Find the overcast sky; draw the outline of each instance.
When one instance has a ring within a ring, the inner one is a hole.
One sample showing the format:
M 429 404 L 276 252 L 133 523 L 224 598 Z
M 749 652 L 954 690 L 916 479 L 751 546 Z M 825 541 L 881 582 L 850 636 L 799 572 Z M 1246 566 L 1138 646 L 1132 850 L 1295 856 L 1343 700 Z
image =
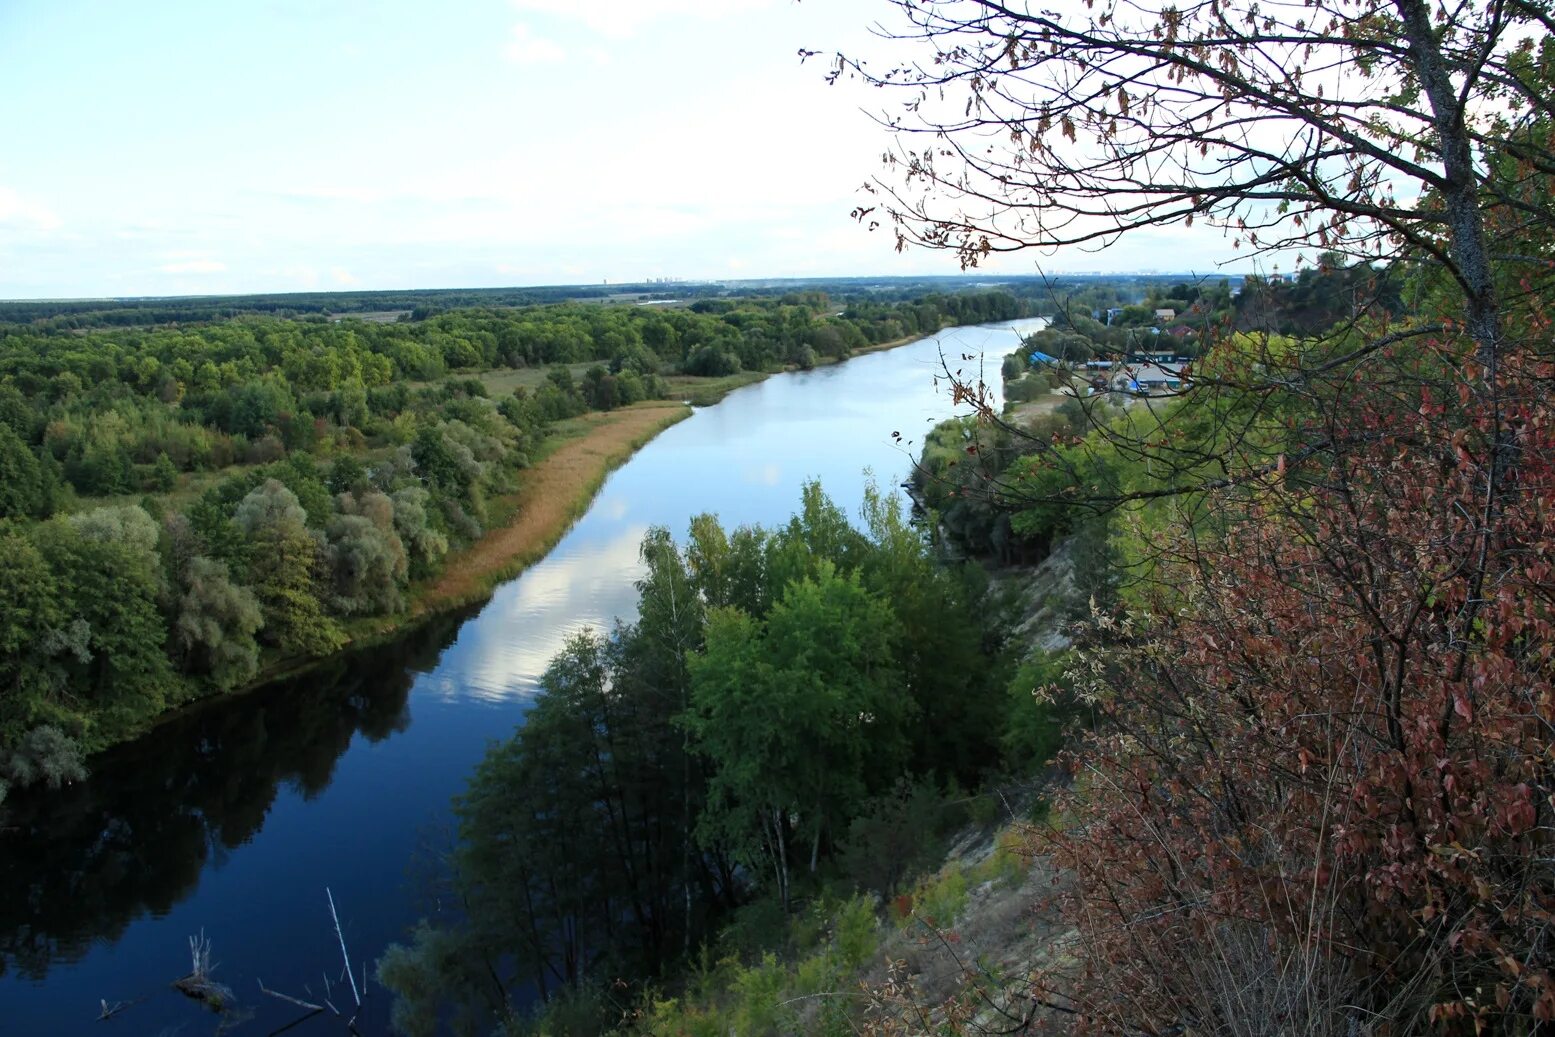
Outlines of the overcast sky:
M 957 272 L 952 254 L 895 252 L 887 230 L 869 233 L 848 217 L 890 141 L 864 113 L 888 102 L 881 92 L 824 84 L 825 60 L 799 63 L 798 49 L 859 49 L 870 25 L 895 14 L 886 0 L 270 0 L 0 0 L 0 298 L 580 283 L 631 280 Z M 1161 268 L 1211 270 L 1219 249 L 1191 249 L 1167 232 L 1097 256 L 1005 258 L 997 271 Z

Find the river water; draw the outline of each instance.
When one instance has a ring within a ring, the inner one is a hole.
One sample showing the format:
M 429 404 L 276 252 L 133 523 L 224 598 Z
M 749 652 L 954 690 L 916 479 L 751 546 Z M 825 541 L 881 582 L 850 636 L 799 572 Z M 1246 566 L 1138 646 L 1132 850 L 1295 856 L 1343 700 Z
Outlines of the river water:
M 780 375 L 739 391 L 663 433 L 608 479 L 590 508 L 546 558 L 497 590 L 484 606 L 434 621 L 397 642 L 335 659 L 307 675 L 179 715 L 140 740 L 93 761 L 93 777 L 58 793 L 16 797 L 0 820 L 0 1035 L 213 1034 L 221 1020 L 169 989 L 189 968 L 188 938 L 202 932 L 213 946 L 214 978 L 230 986 L 250 1017 L 230 1033 L 271 1034 L 304 1013 L 260 993 L 258 983 L 314 1001 L 340 974 L 340 952 L 324 890 L 331 890 L 358 973 L 424 912 L 427 868 L 451 838 L 449 806 L 491 740 L 504 738 L 521 722 L 541 670 L 572 633 L 635 615 L 638 541 L 652 524 L 683 537 L 692 515 L 714 511 L 726 526 L 781 523 L 797 509 L 802 482 L 817 477 L 837 504 L 856 517 L 867 468 L 884 488 L 902 482 L 928 428 L 953 413 L 940 360 L 975 379 L 986 351 L 986 378 L 997 389 L 1000 358 L 1041 321 L 964 328 L 829 368 Z M 370 982 L 361 1024 L 365 1034 L 387 1031 L 388 994 Z M 289 1033 L 341 1032 L 337 1021 L 323 1014 Z M 103 1000 L 132 1004 L 108 1022 L 97 1022 Z M 333 1002 L 344 1008 L 353 995 L 337 986 Z

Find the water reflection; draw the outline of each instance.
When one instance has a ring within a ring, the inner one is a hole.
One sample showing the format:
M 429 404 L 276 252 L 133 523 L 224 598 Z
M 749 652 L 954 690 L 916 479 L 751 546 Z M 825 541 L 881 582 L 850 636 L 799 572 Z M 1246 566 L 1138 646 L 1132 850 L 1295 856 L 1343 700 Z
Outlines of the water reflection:
M 1019 332 L 1007 327 L 955 329 L 941 338 L 750 386 L 665 432 L 611 477 L 589 511 L 544 560 L 498 590 L 486 607 L 421 628 L 401 642 L 342 658 L 305 677 L 181 716 L 137 743 L 93 762 L 94 777 L 66 792 L 10 802 L 0 844 L 0 1032 L 26 1034 L 97 1033 L 97 1003 L 160 991 L 187 966 L 186 937 L 203 929 L 213 939 L 225 981 L 247 1002 L 259 975 L 274 989 L 301 990 L 339 955 L 324 912 L 323 886 L 333 885 L 354 957 L 372 961 L 418 917 L 417 890 L 405 875 L 429 826 L 447 828 L 449 804 L 492 739 L 505 737 L 522 718 L 539 673 L 572 632 L 635 615 L 638 542 L 648 525 L 664 525 L 680 536 L 696 512 L 716 512 L 726 525 L 783 523 L 795 508 L 803 480 L 816 477 L 849 512 L 858 508 L 866 467 L 889 489 L 906 476 L 927 426 L 952 412 L 947 395 L 934 385 L 942 348 L 949 360 L 1012 349 Z M 136 1033 L 189 1024 L 191 1006 L 174 995 L 140 1005 L 122 1023 Z M 248 1032 L 263 1032 L 291 1021 L 284 1006 L 261 1000 Z M 387 1000 L 380 997 L 363 1016 L 367 1033 L 386 1030 Z
M 405 730 L 411 721 L 407 703 L 414 669 L 429 667 L 462 620 L 457 615 L 428 624 L 389 650 L 368 651 L 337 660 L 302 679 L 278 684 L 236 701 L 194 710 L 163 725 L 154 735 L 94 761 L 94 778 L 51 796 L 21 796 L 10 802 L 0 847 L 0 974 L 11 968 L 27 978 L 42 978 L 53 964 L 76 961 L 95 941 L 115 941 L 137 917 L 165 914 L 195 886 L 207 864 L 216 867 L 259 831 L 283 787 L 311 799 L 331 784 L 338 761 L 358 733 L 371 743 Z
M 462 680 L 451 684 L 450 695 L 487 700 L 529 694 L 542 672 L 571 636 L 585 628 L 608 629 L 616 616 L 631 615 L 637 600 L 631 577 L 640 569 L 638 550 L 647 525 L 624 522 L 628 509 L 624 500 L 618 500 L 618 506 L 604 509 L 614 528 L 598 539 L 570 537 L 522 579 L 503 586 L 483 611 L 474 628 L 461 637 L 461 648 L 469 653 L 459 661 Z

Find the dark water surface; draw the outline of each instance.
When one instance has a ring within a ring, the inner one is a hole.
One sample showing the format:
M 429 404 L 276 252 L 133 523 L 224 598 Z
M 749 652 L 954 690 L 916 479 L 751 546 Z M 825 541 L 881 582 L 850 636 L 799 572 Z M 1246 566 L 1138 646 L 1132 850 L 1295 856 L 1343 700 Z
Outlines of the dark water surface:
M 885 488 L 902 481 L 928 427 L 952 413 L 939 358 L 973 374 L 985 349 L 990 382 L 1028 322 L 949 330 L 936 338 L 815 371 L 777 376 L 733 394 L 664 433 L 609 478 L 589 510 L 545 559 L 499 589 L 484 606 L 434 622 L 392 644 L 341 657 L 302 677 L 181 715 L 142 739 L 94 761 L 92 779 L 53 795 L 17 797 L 0 822 L 0 1035 L 214 1034 L 220 1020 L 168 988 L 189 969 L 188 937 L 203 932 L 213 945 L 214 974 L 253 1016 L 227 1032 L 263 1036 L 291 1023 L 301 1011 L 261 995 L 256 982 L 300 996 L 323 995 L 322 973 L 338 978 L 341 960 L 324 891 L 331 888 L 358 972 L 423 913 L 416 862 L 449 840 L 449 804 L 492 739 L 505 738 L 522 719 L 539 674 L 570 634 L 635 614 L 638 542 L 649 525 L 666 525 L 680 538 L 695 513 L 715 511 L 726 525 L 781 523 L 797 508 L 802 481 L 818 477 L 837 504 L 856 516 L 867 467 Z M 363 1033 L 385 1032 L 389 995 L 372 983 L 363 1017 Z M 107 1022 L 97 1022 L 101 1002 L 143 1000 Z M 323 1015 L 288 1033 L 341 1032 L 337 1021 Z M 344 1009 L 352 994 L 336 987 L 333 1000 Z

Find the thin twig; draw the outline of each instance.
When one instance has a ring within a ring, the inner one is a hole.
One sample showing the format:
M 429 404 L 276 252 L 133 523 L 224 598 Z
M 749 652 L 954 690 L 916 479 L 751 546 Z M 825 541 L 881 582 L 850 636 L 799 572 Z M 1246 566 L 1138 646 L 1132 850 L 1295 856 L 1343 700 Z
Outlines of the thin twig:
M 255 978 L 262 993 L 302 1008 L 317 1012 L 324 1011 L 324 1007 L 265 987 L 261 979 Z
M 110 1019 L 116 1015 L 146 1000 L 145 995 L 128 1001 L 116 1001 L 111 1004 L 104 999 L 100 999 L 101 1012 L 97 1020 L 102 1021 Z
M 351 987 L 356 1006 L 360 1008 L 362 1001 L 351 966 L 347 947 L 341 929 L 331 890 L 326 886 L 326 893 L 345 965 L 345 971 Z

